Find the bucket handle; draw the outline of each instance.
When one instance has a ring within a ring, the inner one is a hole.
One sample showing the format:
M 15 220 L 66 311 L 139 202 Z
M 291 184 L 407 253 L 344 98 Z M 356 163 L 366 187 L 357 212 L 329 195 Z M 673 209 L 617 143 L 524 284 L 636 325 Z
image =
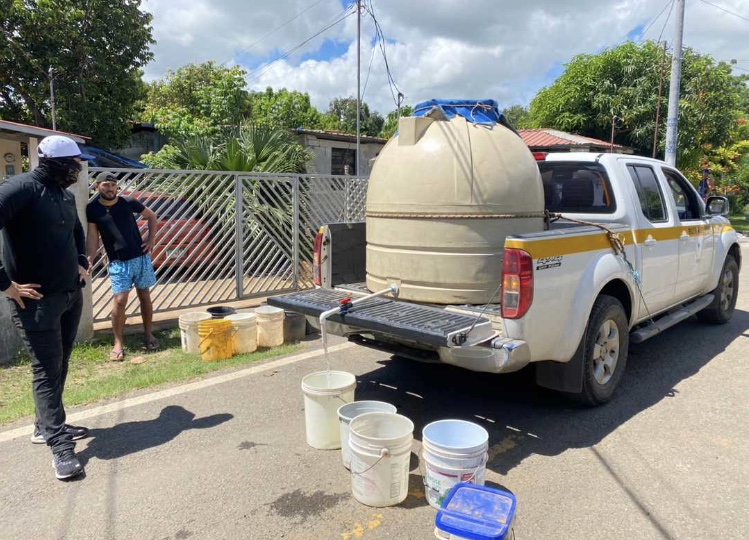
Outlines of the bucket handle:
M 349 472 L 352 476 L 362 475 L 373 469 L 383 458 L 388 457 L 390 453 L 388 448 L 382 448 L 380 451 L 380 456 L 375 463 L 371 465 L 371 466 L 364 470 L 359 472 L 355 472 L 352 467 Z

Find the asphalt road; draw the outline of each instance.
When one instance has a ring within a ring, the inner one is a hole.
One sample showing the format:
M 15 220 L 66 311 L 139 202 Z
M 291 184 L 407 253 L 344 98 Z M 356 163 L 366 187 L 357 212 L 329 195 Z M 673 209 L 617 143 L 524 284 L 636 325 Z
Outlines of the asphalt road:
M 487 484 L 511 490 L 518 497 L 517 540 L 749 538 L 749 434 L 747 398 L 749 345 L 749 271 L 745 266 L 741 275 L 744 285 L 733 320 L 725 326 L 706 326 L 690 320 L 632 351 L 623 383 L 613 402 L 598 409 L 574 408 L 551 392 L 535 388 L 529 371 L 503 377 L 471 373 L 454 368 L 393 360 L 384 354 L 341 343 L 331 357 L 332 367 L 357 374 L 356 398 L 389 401 L 416 424 L 409 497 L 398 507 L 375 509 L 358 504 L 350 494 L 350 478 L 341 464 L 339 452 L 314 450 L 305 444 L 302 376 L 326 367 L 316 341 L 307 343 L 307 353 L 153 394 L 148 393 L 96 407 L 69 411 L 71 422 L 91 426 L 93 436 L 77 446 L 87 470 L 87 477 L 67 484 L 54 479 L 48 449 L 29 444 L 27 426 L 19 424 L 0 432 L 0 538 L 164 539 L 227 538 L 314 540 L 432 539 L 435 511 L 425 503 L 418 463 L 422 427 L 435 419 L 464 418 L 480 423 L 491 433 Z M 749 251 L 744 244 L 744 260 L 749 262 Z

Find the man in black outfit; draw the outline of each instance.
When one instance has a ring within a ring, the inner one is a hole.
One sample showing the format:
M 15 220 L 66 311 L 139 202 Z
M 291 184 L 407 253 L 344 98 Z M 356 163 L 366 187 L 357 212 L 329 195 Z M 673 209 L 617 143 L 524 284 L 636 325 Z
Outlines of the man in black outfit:
M 66 189 L 77 181 L 81 168 L 80 161 L 89 159 L 71 138 L 56 135 L 44 138 L 38 146 L 39 167 L 31 172 L 12 177 L 0 185 L 0 226 L 5 241 L 0 266 L 0 288 L 10 304 L 11 316 L 30 355 L 33 375 L 32 383 L 36 415 L 35 431 L 31 442 L 46 442 L 53 454 L 53 466 L 58 479 L 68 479 L 83 473 L 84 469 L 74 452 L 75 440 L 88 436 L 88 429 L 68 425 L 62 400 L 70 356 L 78 328 L 82 306 L 81 288 L 85 285 L 89 265 L 85 252 L 84 232 L 77 214 L 74 195 Z

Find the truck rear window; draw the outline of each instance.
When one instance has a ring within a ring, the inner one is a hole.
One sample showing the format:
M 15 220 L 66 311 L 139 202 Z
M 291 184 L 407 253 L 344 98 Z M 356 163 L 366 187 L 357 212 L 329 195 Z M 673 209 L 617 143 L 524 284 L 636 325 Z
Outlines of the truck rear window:
M 607 214 L 615 213 L 616 203 L 609 179 L 604 168 L 599 164 L 587 162 L 554 162 L 544 161 L 538 163 L 543 183 L 546 209 L 552 212 Z

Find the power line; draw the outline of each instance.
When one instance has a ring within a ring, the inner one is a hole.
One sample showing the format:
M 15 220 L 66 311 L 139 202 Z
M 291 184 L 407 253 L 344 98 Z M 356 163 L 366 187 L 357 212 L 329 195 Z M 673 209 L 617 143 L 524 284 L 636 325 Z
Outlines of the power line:
M 371 0 L 370 1 L 369 6 L 365 5 L 365 9 L 370 15 L 374 21 L 377 38 L 378 38 L 384 61 L 389 86 L 393 100 L 397 107 L 399 105 L 395 94 L 401 94 L 400 90 L 395 82 L 390 69 L 386 51 L 386 39 L 379 23 L 374 13 L 374 9 Z
M 232 58 L 222 63 L 223 66 L 238 56 L 246 52 L 258 44 L 277 31 L 286 26 L 325 0 L 319 0 L 313 4 L 306 9 L 296 15 L 282 24 L 278 26 L 251 44 L 243 49 L 235 53 Z
M 669 6 L 673 7 L 674 0 L 668 0 L 662 9 L 659 13 L 650 23 L 641 34 L 641 41 L 650 29 L 660 17 L 663 13 Z
M 671 13 L 672 13 L 675 2 L 676 1 L 672 0 L 671 5 L 671 7 L 665 21 L 658 39 L 657 43 L 660 43 L 664 32 L 667 25 L 670 19 Z
M 372 48 L 372 51 L 368 68 L 363 89 L 360 98 L 362 102 L 364 99 L 364 94 L 365 94 L 372 66 L 375 53 L 377 49 L 377 44 L 376 41 Z
M 749 18 L 747 18 L 741 15 L 724 8 L 718 5 L 712 3 L 706 0 L 700 0 L 704 3 L 714 7 L 724 12 L 746 21 L 749 22 Z
M 294 52 L 342 21 L 355 13 L 354 4 L 348 7 L 343 11 L 343 15 L 338 18 L 316 33 L 294 47 L 252 73 L 248 75 L 246 79 L 249 84 L 257 80 L 264 74 L 277 62 L 286 59 Z

